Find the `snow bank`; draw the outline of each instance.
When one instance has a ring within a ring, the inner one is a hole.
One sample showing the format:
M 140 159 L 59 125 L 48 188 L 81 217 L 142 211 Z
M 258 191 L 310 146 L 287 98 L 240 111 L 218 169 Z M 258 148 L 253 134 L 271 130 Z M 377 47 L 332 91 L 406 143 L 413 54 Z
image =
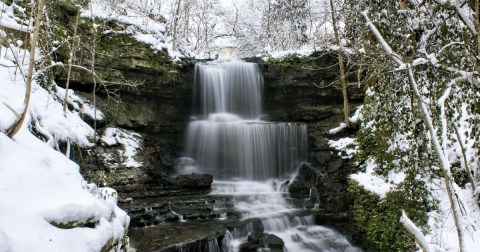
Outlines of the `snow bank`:
M 17 40 L 14 44 L 6 45 L 6 39 L 1 49 L 0 65 L 0 251 L 100 251 L 104 248 L 114 245 L 120 246 L 129 222 L 129 216 L 116 205 L 116 193 L 113 189 L 101 188 L 86 183 L 80 174 L 78 165 L 56 150 L 59 142 L 70 142 L 82 147 L 94 146 L 91 140 L 94 135 L 94 130 L 82 120 L 82 116 L 91 116 L 96 110 L 70 90 L 68 97 L 69 108 L 64 114 L 63 105 L 66 91 L 51 83 L 46 88 L 33 81 L 30 101 L 25 121 L 19 131 L 12 140 L 4 133 L 10 129 L 24 109 L 25 80 L 30 54 L 18 47 L 22 42 Z M 0 1 L 1 20 L 2 24 L 12 18 L 21 26 L 21 21 L 8 13 L 13 13 L 14 3 L 9 7 Z M 102 112 L 97 112 L 97 118 L 102 119 Z M 41 57 L 40 52 L 36 51 L 36 59 Z M 31 132 L 35 132 L 38 137 L 34 136 Z
M 68 110 L 64 115 L 62 106 L 63 99 L 52 95 L 35 81 L 33 81 L 29 111 L 24 125 L 28 125 L 32 124 L 36 131 L 44 134 L 42 137 L 52 141 L 49 143 L 53 146 L 57 140 L 74 142 L 83 147 L 92 146 L 90 139 L 93 137 L 94 131 L 90 126 L 81 119 L 81 109 L 72 111 Z M 25 62 L 28 62 L 29 53 L 23 50 L 19 50 L 13 44 L 8 48 L 2 47 L 1 50 L 6 53 L 0 57 L 0 65 L 5 66 L 0 68 L 0 131 L 8 129 L 15 122 L 16 114 L 20 115 L 24 107 L 23 100 L 25 89 L 25 83 L 21 72 L 14 63 L 18 59 L 22 59 L 25 55 Z M 75 100 L 80 101 L 81 99 L 72 93 L 68 96 Z M 24 66 L 23 72 L 27 73 L 27 66 Z
M 382 198 L 386 197 L 386 193 L 390 191 L 394 186 L 402 182 L 406 178 L 406 174 L 403 172 L 397 172 L 389 171 L 388 176 L 385 177 L 375 174 L 374 169 L 375 171 L 376 165 L 373 160 L 367 160 L 366 164 L 366 168 L 365 172 L 359 172 L 355 174 L 351 174 L 350 178 L 356 181 L 360 185 L 366 189 L 378 195 Z
M 103 198 L 100 189 L 89 191 L 85 181 L 79 173 L 79 167 L 63 155 L 49 147 L 43 142 L 32 135 L 24 126 L 13 140 L 0 132 L 0 217 L 0 251 L 65 251 L 71 251 L 74 247 L 75 251 L 99 251 L 112 239 L 117 241 L 123 238 L 125 230 L 128 226 L 129 218 L 126 213 L 117 207 L 114 198 Z M 67 229 L 58 228 L 50 223 L 66 224 L 74 222 L 83 223 L 93 223 L 94 228 L 82 227 Z

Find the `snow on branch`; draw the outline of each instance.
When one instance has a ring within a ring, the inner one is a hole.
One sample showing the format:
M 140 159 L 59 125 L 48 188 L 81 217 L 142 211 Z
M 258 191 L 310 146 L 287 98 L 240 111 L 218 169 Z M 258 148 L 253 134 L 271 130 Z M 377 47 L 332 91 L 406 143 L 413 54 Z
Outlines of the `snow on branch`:
M 420 92 L 418 86 L 411 64 L 402 62 L 401 57 L 393 51 L 370 20 L 368 17 L 368 11 L 361 12 L 362 13 L 370 29 L 384 49 L 398 65 L 399 69 L 406 69 L 410 86 L 413 92 L 414 98 L 417 99 L 420 107 L 421 115 L 424 120 L 431 138 L 433 149 L 440 164 L 442 170 L 443 170 L 447 193 L 449 197 L 449 201 L 459 240 L 459 244 L 460 252 L 465 251 L 464 244 L 464 228 L 465 226 L 462 222 L 460 207 L 461 200 L 458 196 L 455 200 L 453 195 L 456 195 L 453 178 L 452 179 L 451 165 L 445 150 L 440 141 L 430 113 L 425 103 L 422 102 L 423 96 Z M 441 120 L 445 120 L 444 114 Z
M 372 32 L 375 36 L 383 48 L 399 66 L 403 66 L 403 61 L 401 56 L 394 52 L 388 44 L 375 26 L 371 21 L 368 16 L 368 10 L 361 12 L 365 19 L 367 24 Z
M 468 4 L 464 4 L 464 3 L 461 4 L 457 2 L 455 3 L 450 0 L 434 0 L 437 4 L 446 9 L 455 11 L 458 15 L 461 21 L 466 25 L 469 30 L 473 35 L 477 35 L 477 32 L 474 23 L 472 19 L 472 15 L 469 13 L 473 13 L 473 12 L 468 6 Z
M 414 238 L 419 245 L 423 252 L 430 252 L 431 250 L 429 244 L 428 244 L 426 239 L 422 232 L 409 218 L 406 214 L 402 209 L 402 215 L 400 219 L 401 223 Z

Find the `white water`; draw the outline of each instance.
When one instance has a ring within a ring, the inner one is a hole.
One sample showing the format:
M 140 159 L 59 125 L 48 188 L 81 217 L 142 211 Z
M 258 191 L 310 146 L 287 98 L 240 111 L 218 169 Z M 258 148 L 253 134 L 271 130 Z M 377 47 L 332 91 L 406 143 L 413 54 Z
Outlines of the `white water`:
M 297 123 L 275 123 L 259 120 L 262 112 L 262 100 L 263 80 L 256 64 L 237 61 L 227 61 L 196 65 L 195 82 L 197 93 L 195 106 L 200 108 L 202 120 L 195 120 L 190 123 L 187 132 L 187 143 L 186 156 L 195 160 L 200 171 L 206 173 L 213 174 L 215 179 L 229 179 L 236 178 L 262 181 L 272 178 L 286 178 L 293 172 L 298 162 L 306 159 L 307 147 L 307 132 L 306 125 Z M 186 168 L 191 170 L 191 166 Z
M 195 105 L 200 111 L 199 120 L 192 121 L 188 126 L 186 157 L 181 159 L 177 168 L 179 173 L 187 173 L 191 171 L 213 174 L 215 179 L 211 194 L 229 195 L 235 198 L 234 209 L 240 213 L 243 219 L 257 218 L 261 220 L 266 233 L 274 234 L 283 239 L 286 251 L 360 251 L 349 243 L 347 239 L 332 229 L 315 225 L 313 217 L 292 206 L 286 198 L 286 186 L 274 181 L 291 177 L 299 163 L 306 160 L 307 148 L 307 125 L 296 123 L 274 123 L 260 120 L 262 109 L 263 80 L 257 65 L 238 61 L 216 62 L 195 65 L 195 78 L 196 92 Z M 238 251 L 238 247 L 252 229 L 248 224 L 245 230 L 235 230 L 226 233 L 222 246 L 222 251 Z M 219 244 L 212 244 L 210 251 L 217 251 Z M 220 205 L 214 208 L 219 210 L 230 207 Z M 219 219 L 228 218 L 224 213 Z
M 314 216 L 302 214 L 302 209 L 297 209 L 287 202 L 286 197 L 286 192 L 281 190 L 281 183 L 271 180 L 266 182 L 250 181 L 215 181 L 212 187 L 212 194 L 219 195 L 229 195 L 240 198 L 235 202 L 235 210 L 242 212 L 242 219 L 259 218 L 261 221 L 266 233 L 273 234 L 281 238 L 285 243 L 285 249 L 292 252 L 303 251 L 311 251 L 338 252 L 342 251 L 355 252 L 362 250 L 354 246 L 342 235 L 333 229 L 327 227 L 315 225 Z M 229 238 L 229 249 L 224 251 L 238 251 L 240 244 L 245 240 L 247 235 L 252 229 L 252 227 L 247 226 L 246 230 L 234 230 Z

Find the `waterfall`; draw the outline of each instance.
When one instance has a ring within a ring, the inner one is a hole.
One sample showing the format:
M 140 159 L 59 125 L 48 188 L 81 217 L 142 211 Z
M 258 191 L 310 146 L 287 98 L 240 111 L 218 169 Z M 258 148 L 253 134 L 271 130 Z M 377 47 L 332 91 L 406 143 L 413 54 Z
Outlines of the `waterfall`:
M 307 160 L 307 128 L 305 124 L 295 123 L 268 122 L 260 119 L 262 114 L 263 81 L 257 64 L 238 61 L 216 61 L 208 63 L 197 64 L 195 70 L 195 107 L 199 114 L 194 116 L 188 127 L 186 145 L 186 156 L 179 161 L 178 173 L 199 172 L 213 174 L 212 194 L 233 197 L 235 211 L 241 213 L 242 221 L 258 219 L 265 232 L 280 237 L 285 243 L 284 248 L 289 251 L 361 251 L 350 244 L 346 238 L 333 229 L 315 225 L 313 215 L 304 213 L 294 206 L 286 191 L 287 182 L 281 182 L 292 177 L 298 164 Z M 220 244 L 215 240 L 208 241 L 205 251 L 238 251 L 241 243 L 245 241 L 248 234 L 254 231 L 253 225 L 249 224 L 239 229 L 226 231 L 225 236 Z M 221 212 L 219 220 L 226 220 L 231 205 L 220 202 L 213 207 L 215 211 Z
M 197 64 L 195 70 L 195 106 L 200 108 L 202 120 L 195 120 L 190 123 L 187 132 L 187 145 L 186 155 L 196 161 L 200 171 L 213 174 L 215 179 L 229 179 L 236 178 L 261 181 L 271 178 L 286 178 L 293 172 L 298 162 L 306 160 L 307 146 L 307 132 L 306 125 L 297 123 L 276 123 L 264 121 L 259 119 L 262 113 L 262 103 L 263 81 L 257 64 L 234 61 Z

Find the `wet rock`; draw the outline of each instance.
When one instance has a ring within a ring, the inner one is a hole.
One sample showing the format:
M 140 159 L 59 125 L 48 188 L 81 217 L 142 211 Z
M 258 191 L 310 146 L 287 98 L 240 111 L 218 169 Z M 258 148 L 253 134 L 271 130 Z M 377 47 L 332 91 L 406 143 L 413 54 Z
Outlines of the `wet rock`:
M 271 234 L 266 234 L 263 239 L 263 243 L 270 248 L 275 249 L 281 249 L 283 248 L 285 243 L 284 242 L 281 238 L 275 235 Z
M 251 234 L 254 238 L 258 238 L 262 237 L 262 236 L 264 232 L 264 227 L 262 221 L 258 219 L 254 219 L 251 221 L 252 229 Z
M 259 241 L 261 240 L 257 239 L 253 239 L 249 236 L 248 240 L 247 241 L 242 243 L 239 247 L 239 252 L 255 252 L 260 248 L 262 247 Z
M 343 163 L 342 159 L 335 159 L 328 163 L 327 168 L 327 172 L 335 172 L 342 168 L 343 164 Z
M 242 252 L 249 252 L 264 251 L 262 250 L 266 247 L 270 248 L 266 251 L 275 252 L 279 252 L 283 251 L 284 244 L 285 244 L 283 240 L 277 236 L 272 234 L 263 234 L 262 236 L 258 237 L 254 237 L 253 235 L 249 235 L 246 241 L 243 242 L 239 247 L 239 251 Z
M 309 196 L 310 192 L 310 186 L 308 185 L 304 182 L 297 181 L 293 181 L 288 187 L 288 191 L 291 195 L 293 197 L 302 198 L 306 198 Z
M 315 157 L 318 162 L 322 165 L 323 165 L 329 160 L 332 158 L 332 153 L 331 155 L 330 151 L 321 151 L 316 153 L 315 152 Z
M 175 180 L 175 184 L 180 187 L 185 188 L 210 188 L 213 181 L 213 175 L 207 174 L 201 174 L 191 173 L 193 174 L 185 175 L 178 175 Z
M 299 168 L 297 173 L 296 180 L 302 182 L 304 182 L 311 185 L 315 185 L 317 183 L 318 177 L 319 176 L 318 171 L 306 163 L 303 163 Z

